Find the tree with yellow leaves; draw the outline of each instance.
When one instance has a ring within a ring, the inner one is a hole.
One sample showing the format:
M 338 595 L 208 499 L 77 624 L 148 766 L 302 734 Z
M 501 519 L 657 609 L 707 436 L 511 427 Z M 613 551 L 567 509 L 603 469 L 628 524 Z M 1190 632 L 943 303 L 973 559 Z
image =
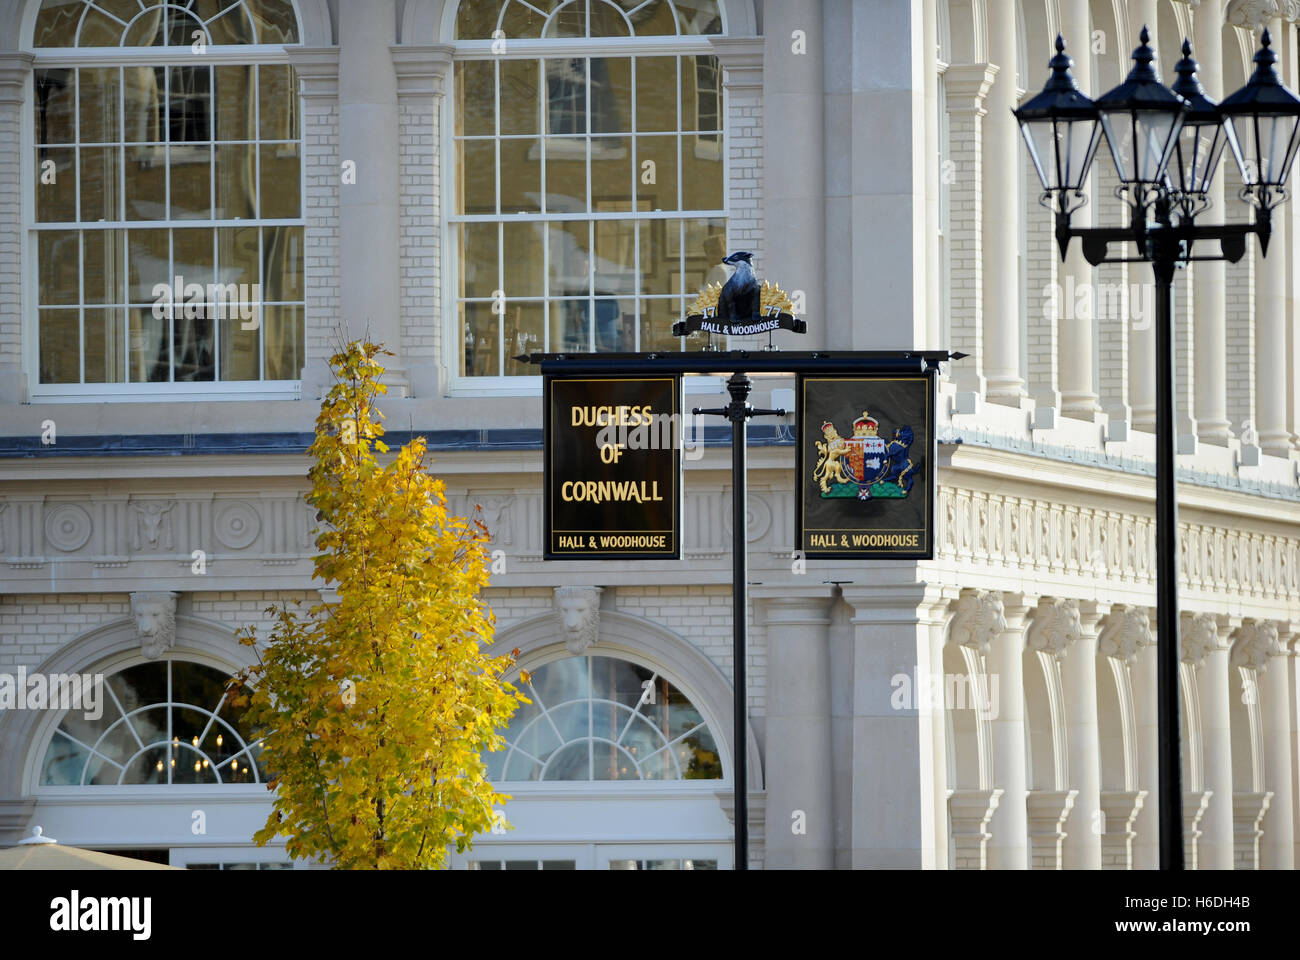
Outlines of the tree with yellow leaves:
M 474 836 L 505 823 L 499 808 L 508 797 L 496 793 L 487 779 L 481 753 L 504 746 L 500 731 L 524 696 L 502 678 L 514 658 L 485 656 L 495 622 L 479 593 L 488 582 L 484 525 L 448 514 L 443 483 L 425 471 L 425 439 L 416 437 L 382 467 L 376 455 L 388 453 L 375 400 L 385 389 L 377 356 L 385 352 L 372 343 L 353 342 L 330 360 L 337 382 L 322 403 L 311 455 L 309 503 L 316 507 L 321 525 L 314 576 L 337 587 L 337 602 L 313 605 L 305 616 L 284 606 L 267 610 L 275 615 L 268 646 L 234 682 L 238 698 L 249 705 L 249 718 L 264 738 L 261 758 L 277 796 L 268 822 L 254 837 L 259 846 L 282 834 L 290 856 L 320 859 L 340 868 L 437 868 L 445 865 L 451 843 L 463 852 Z M 257 648 L 255 628 L 240 630 L 239 642 Z

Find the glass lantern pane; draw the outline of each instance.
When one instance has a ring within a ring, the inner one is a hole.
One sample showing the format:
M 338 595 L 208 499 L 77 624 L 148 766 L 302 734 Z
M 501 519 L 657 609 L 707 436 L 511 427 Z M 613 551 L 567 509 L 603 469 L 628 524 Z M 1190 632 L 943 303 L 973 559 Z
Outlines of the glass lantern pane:
M 1057 169 L 1055 163 L 1055 140 L 1052 123 L 1048 121 L 1030 121 L 1022 124 L 1021 128 L 1029 154 L 1044 190 L 1051 190 L 1058 186 L 1057 179 Z
M 1063 155 L 1067 157 L 1062 174 L 1062 186 L 1076 190 L 1080 188 L 1092 164 L 1101 134 L 1100 128 L 1096 121 L 1086 120 L 1066 123 L 1059 125 L 1066 130 L 1066 143 Z
M 1141 111 L 1134 114 L 1133 127 L 1135 132 L 1137 168 L 1138 179 L 1144 182 L 1155 182 L 1160 179 L 1164 171 L 1172 144 L 1172 136 L 1181 119 L 1179 115 L 1161 111 Z
M 1250 185 L 1258 182 L 1258 173 L 1257 169 L 1244 152 L 1242 143 L 1238 136 L 1237 128 L 1232 117 L 1224 117 L 1224 132 L 1227 143 L 1232 153 L 1242 179 L 1243 185 Z M 1248 120 L 1243 126 L 1243 131 L 1248 130 L 1251 126 Z

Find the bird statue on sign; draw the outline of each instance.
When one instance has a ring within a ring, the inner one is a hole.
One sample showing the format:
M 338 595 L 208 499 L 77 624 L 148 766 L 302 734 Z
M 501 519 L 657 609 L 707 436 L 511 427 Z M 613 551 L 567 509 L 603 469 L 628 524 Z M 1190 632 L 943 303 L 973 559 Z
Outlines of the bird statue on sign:
M 747 320 L 758 316 L 761 308 L 761 289 L 752 267 L 752 253 L 741 251 L 727 256 L 722 263 L 735 266 L 735 271 L 723 286 L 718 298 L 717 315 L 719 319 Z

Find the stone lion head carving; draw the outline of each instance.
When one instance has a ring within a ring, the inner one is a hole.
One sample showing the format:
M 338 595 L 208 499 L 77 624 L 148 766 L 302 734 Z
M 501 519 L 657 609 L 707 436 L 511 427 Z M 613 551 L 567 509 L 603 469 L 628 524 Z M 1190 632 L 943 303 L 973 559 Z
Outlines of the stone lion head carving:
M 599 602 L 602 588 L 583 586 L 562 586 L 555 588 L 555 607 L 562 625 L 567 649 L 573 654 L 580 654 L 597 641 L 599 623 Z
M 136 592 L 131 594 L 131 609 L 142 651 L 147 658 L 156 659 L 176 644 L 175 608 L 177 595 L 172 592 L 158 591 L 154 592 Z

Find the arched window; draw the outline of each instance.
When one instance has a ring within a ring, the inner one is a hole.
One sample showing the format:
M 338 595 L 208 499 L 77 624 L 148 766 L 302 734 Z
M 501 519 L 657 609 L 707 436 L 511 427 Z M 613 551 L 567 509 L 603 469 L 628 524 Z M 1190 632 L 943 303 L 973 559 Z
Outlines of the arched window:
M 136 395 L 293 392 L 304 358 L 304 254 L 300 127 L 296 77 L 283 49 L 301 36 L 295 11 L 289 0 L 44 0 L 35 21 L 33 256 L 37 265 L 34 395 Z
M 456 21 L 454 176 L 450 206 L 458 281 L 454 298 L 461 376 L 482 378 L 530 375 L 534 369 L 512 358 L 531 351 L 622 351 L 682 348 L 670 327 L 706 282 L 726 280 L 726 214 L 721 71 L 707 36 L 724 31 L 716 0 L 476 0 L 460 4 Z
M 232 707 L 225 689 L 229 676 L 215 669 L 188 661 L 146 661 L 105 678 L 98 717 L 87 716 L 94 711 L 71 709 L 61 720 L 45 752 L 40 771 L 40 783 L 45 786 L 248 784 L 267 780 L 260 761 L 261 744 L 245 720 L 243 708 Z
M 520 706 L 505 733 L 507 748 L 486 755 L 490 779 L 503 781 L 717 780 L 723 777 L 718 746 L 700 711 L 673 685 L 655 671 L 625 660 L 601 656 L 578 656 L 551 662 L 539 667 L 522 686 L 532 703 Z

